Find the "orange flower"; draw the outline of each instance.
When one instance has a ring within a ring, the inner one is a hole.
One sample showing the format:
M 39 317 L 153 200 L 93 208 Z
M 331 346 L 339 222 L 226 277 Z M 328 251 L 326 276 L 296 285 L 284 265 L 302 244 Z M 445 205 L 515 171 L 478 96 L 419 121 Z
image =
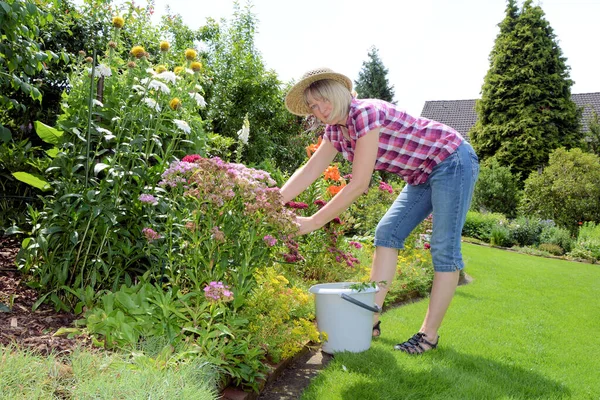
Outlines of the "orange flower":
M 340 181 L 341 179 L 340 173 L 337 167 L 338 166 L 330 166 L 325 170 L 324 175 L 324 179 L 328 180 L 327 179 L 335 181 Z
M 314 152 L 318 149 L 322 142 L 322 136 L 320 136 L 317 143 L 316 144 L 312 144 L 306 147 L 307 155 L 310 158 Z
M 327 188 L 327 190 L 331 196 L 334 196 L 343 189 L 346 186 L 343 182 L 342 185 L 338 186 L 332 185 Z

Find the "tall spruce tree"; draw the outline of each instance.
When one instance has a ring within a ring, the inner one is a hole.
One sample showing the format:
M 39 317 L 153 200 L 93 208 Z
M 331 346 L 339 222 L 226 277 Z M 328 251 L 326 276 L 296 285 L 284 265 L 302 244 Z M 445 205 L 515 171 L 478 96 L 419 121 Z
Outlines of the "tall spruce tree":
M 360 70 L 358 80 L 355 81 L 355 88 L 359 98 L 371 98 L 384 100 L 389 102 L 393 102 L 394 93 L 393 86 L 390 86 L 387 78 L 388 70 L 384 66 L 378 54 L 378 49 L 373 45 L 369 50 L 368 54 L 369 60 L 364 62 L 363 61 L 361 72 Z
M 546 164 L 550 153 L 558 147 L 575 148 L 581 140 L 580 120 L 582 112 L 571 99 L 571 87 L 573 82 L 569 77 L 569 68 L 541 7 L 532 5 L 532 0 L 526 0 L 520 12 L 515 0 L 508 0 L 505 19 L 499 24 L 500 31 L 490 55 L 490 68 L 484 80 L 481 99 L 476 102 L 478 121 L 469 133 L 473 145 L 480 157 L 484 159 L 494 156 L 503 165 L 510 167 L 513 173 L 520 173 L 523 180 L 533 171 Z

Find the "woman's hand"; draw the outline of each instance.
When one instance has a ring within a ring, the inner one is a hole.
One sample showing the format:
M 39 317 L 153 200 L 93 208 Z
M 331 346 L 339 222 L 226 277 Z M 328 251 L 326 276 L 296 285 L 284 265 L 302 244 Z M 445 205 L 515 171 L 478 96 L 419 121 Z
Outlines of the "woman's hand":
M 298 222 L 300 226 L 299 225 L 299 230 L 298 235 L 302 235 L 307 234 L 319 228 L 312 217 L 302 217 L 298 216 L 297 218 L 296 216 L 296 222 Z

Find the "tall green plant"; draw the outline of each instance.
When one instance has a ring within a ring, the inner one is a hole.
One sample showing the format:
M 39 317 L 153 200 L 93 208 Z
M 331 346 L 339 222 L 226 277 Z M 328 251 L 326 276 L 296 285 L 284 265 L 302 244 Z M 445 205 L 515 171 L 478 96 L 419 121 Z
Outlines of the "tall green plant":
M 307 141 L 302 140 L 300 121 L 285 109 L 283 99 L 284 95 L 283 84 L 273 70 L 268 70 L 255 46 L 254 40 L 258 22 L 249 3 L 243 8 L 234 0 L 234 12 L 230 21 L 222 20 L 220 24 L 210 18 L 201 29 L 202 40 L 208 45 L 204 55 L 207 73 L 214 79 L 205 86 L 207 102 L 206 118 L 211 122 L 210 129 L 223 136 L 236 138 L 236 134 L 247 113 L 253 133 L 242 155 L 242 162 L 251 165 L 259 164 L 266 159 L 275 160 L 276 165 L 288 172 L 293 172 L 301 163 Z
M 86 287 L 115 289 L 121 282 L 145 271 L 149 266 L 141 233 L 143 210 L 133 205 L 142 192 L 157 185 L 162 172 L 172 160 L 182 157 L 188 151 L 204 147 L 203 123 L 197 111 L 205 102 L 197 90 L 204 78 L 189 67 L 176 74 L 172 71 L 156 72 L 154 61 L 159 55 L 150 54 L 141 46 L 131 47 L 129 60 L 119 57 L 119 36 L 123 29 L 123 19 L 113 19 L 112 42 L 96 63 L 90 58 L 77 65 L 70 79 L 73 88 L 63 96 L 63 111 L 57 126 L 63 133 L 58 146 L 59 150 L 49 169 L 47 179 L 54 192 L 44 198 L 44 207 L 31 213 L 32 230 L 24 241 L 18 264 L 24 271 L 31 272 L 36 279 L 35 285 L 44 293 L 40 300 L 51 298 L 58 308 L 70 308 L 75 298 L 64 288 L 81 289 Z M 190 66 L 196 53 L 191 51 L 179 57 Z
M 540 6 L 534 6 L 531 0 L 527 0 L 519 12 L 516 0 L 509 0 L 504 21 L 500 25 L 500 31 L 490 56 L 490 68 L 484 79 L 481 98 L 476 104 L 478 121 L 469 133 L 473 145 L 483 160 L 495 156 L 501 165 L 510 167 L 513 173 L 521 173 L 521 178 L 526 179 L 529 173 L 536 170 L 547 162 L 549 154 L 558 147 L 570 148 L 579 145 L 581 134 L 579 127 L 581 112 L 571 98 L 571 87 L 573 82 L 569 77 L 569 68 L 557 42 L 556 37 Z
M 378 50 L 374 45 L 369 49 L 368 56 L 368 61 L 364 61 L 357 81 L 355 81 L 355 88 L 360 98 L 372 98 L 384 100 L 393 103 L 394 93 L 393 85 L 390 86 L 387 76 L 388 70 L 383 64 L 382 60 L 379 57 Z

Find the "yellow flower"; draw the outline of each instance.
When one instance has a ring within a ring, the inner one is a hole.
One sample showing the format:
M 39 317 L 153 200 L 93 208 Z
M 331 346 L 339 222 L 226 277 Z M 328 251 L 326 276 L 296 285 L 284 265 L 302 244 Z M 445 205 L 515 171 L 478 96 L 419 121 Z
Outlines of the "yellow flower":
M 174 68 L 174 73 L 177 74 L 181 73 L 184 69 L 184 67 L 179 66 Z
M 124 19 L 120 16 L 116 16 L 112 18 L 112 23 L 115 28 L 120 29 L 124 26 Z
M 146 54 L 145 50 L 143 47 L 139 46 L 134 46 L 131 51 L 131 54 L 135 57 L 139 59 L 145 56 Z
M 190 64 L 190 68 L 195 72 L 199 72 L 201 70 L 202 66 L 202 64 L 200 62 L 194 61 Z
M 169 50 L 170 46 L 169 42 L 167 41 L 161 41 L 160 44 L 160 51 L 163 52 L 167 52 Z
M 189 48 L 185 50 L 185 58 L 188 60 L 195 60 L 197 56 L 197 52 L 193 49 L 189 49 Z
M 157 67 L 156 65 L 155 71 L 160 74 L 161 73 L 167 71 L 167 68 L 162 65 L 158 65 Z
M 174 110 L 179 109 L 181 106 L 181 102 L 179 98 L 173 98 L 170 102 L 169 104 L 171 109 Z

